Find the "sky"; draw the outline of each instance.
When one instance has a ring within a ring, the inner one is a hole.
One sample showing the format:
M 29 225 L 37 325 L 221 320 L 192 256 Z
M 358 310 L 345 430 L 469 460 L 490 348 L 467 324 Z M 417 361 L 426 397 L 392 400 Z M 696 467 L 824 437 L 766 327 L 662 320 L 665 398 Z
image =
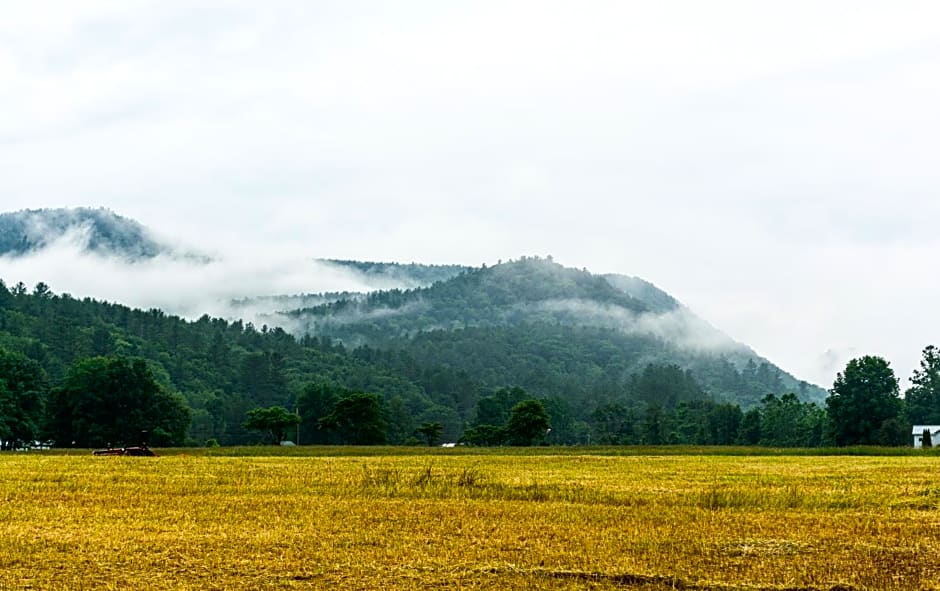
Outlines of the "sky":
M 311 291 L 329 286 L 331 278 L 296 276 L 284 283 L 267 260 L 312 257 L 479 265 L 530 255 L 551 255 L 564 265 L 643 277 L 664 289 L 712 324 L 799 377 L 827 387 L 850 357 L 881 354 L 906 379 L 928 344 L 940 344 L 940 273 L 935 273 L 940 213 L 940 4 L 930 1 L 589 1 L 227 1 L 37 0 L 6 5 L 0 24 L 0 211 L 47 207 L 102 206 L 136 220 L 177 242 L 237 257 L 245 273 L 279 288 Z M 45 279 L 55 290 L 106 298 L 63 258 L 57 275 Z M 125 297 L 168 299 L 160 285 L 129 278 L 142 289 Z

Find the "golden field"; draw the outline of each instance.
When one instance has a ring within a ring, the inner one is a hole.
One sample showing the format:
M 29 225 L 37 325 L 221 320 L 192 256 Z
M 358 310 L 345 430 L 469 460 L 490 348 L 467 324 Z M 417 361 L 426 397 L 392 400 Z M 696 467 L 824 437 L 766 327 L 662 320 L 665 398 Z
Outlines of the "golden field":
M 179 453 L 155 458 L 97 458 L 87 454 L 10 453 L 0 456 L 0 589 L 646 589 L 940 589 L 940 458 L 924 454 L 900 457 L 657 455 L 605 455 L 603 451 L 500 451 L 434 450 L 422 453 L 378 449 L 349 451 L 233 456 Z

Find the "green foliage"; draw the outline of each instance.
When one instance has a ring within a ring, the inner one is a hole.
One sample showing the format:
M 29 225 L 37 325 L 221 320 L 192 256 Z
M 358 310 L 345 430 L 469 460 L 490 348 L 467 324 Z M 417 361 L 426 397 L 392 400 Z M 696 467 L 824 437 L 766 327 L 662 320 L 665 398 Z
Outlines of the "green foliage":
M 933 425 L 940 424 L 940 351 L 934 346 L 928 346 L 923 351 L 919 369 L 914 371 L 910 381 L 911 385 L 905 392 L 905 406 L 906 418 L 910 424 L 924 424 Z
M 873 356 L 865 356 L 850 361 L 843 372 L 838 374 L 826 403 L 832 440 L 839 446 L 877 444 L 882 426 L 886 421 L 897 418 L 902 408 L 902 402 L 898 396 L 898 382 L 888 362 L 882 358 Z
M 5 447 L 16 447 L 23 443 L 32 441 L 38 438 L 44 410 L 44 402 L 48 388 L 48 379 L 39 364 L 24 355 L 0 348 L 0 439 Z
M 376 394 L 360 393 L 353 393 L 336 401 L 331 411 L 327 416 L 319 420 L 321 428 L 335 432 L 341 443 L 348 445 L 376 445 L 385 443 L 387 425 L 383 416 L 379 398 Z
M 740 445 L 757 445 L 761 439 L 761 427 L 763 422 L 761 412 L 759 408 L 753 408 L 742 414 L 737 441 Z
M 416 432 L 426 439 L 428 446 L 433 446 L 439 441 L 444 426 L 438 422 L 424 422 L 416 430 Z
M 187 441 L 194 445 L 212 438 L 225 445 L 251 443 L 257 437 L 242 424 L 249 409 L 272 406 L 295 407 L 301 417 L 301 444 L 350 442 L 355 437 L 330 420 L 339 402 L 357 392 L 374 392 L 385 426 L 380 439 L 395 444 L 406 443 L 423 423 L 440 423 L 442 439 L 497 446 L 510 442 L 506 427 L 515 404 L 536 397 L 549 417 L 552 430 L 546 444 L 725 444 L 733 442 L 783 444 L 787 441 L 818 441 L 771 427 L 779 420 L 790 420 L 787 403 L 776 416 L 762 401 L 770 393 L 780 402 L 783 385 L 792 384 L 801 402 L 810 392 L 771 365 L 742 349 L 715 355 L 671 344 L 658 335 L 608 326 L 615 314 L 679 313 L 682 307 L 667 295 L 641 280 L 616 281 L 532 258 L 490 268 L 463 270 L 427 289 L 383 292 L 368 296 L 339 298 L 335 303 L 294 314 L 318 333 L 297 339 L 280 329 L 203 317 L 193 323 L 157 310 L 142 310 L 54 293 L 47 284 L 0 286 L 0 346 L 24 356 L 46 371 L 52 384 L 61 385 L 71 368 L 94 356 L 142 357 L 163 391 L 181 392 L 192 413 Z M 151 428 L 155 438 L 179 439 L 164 428 Z M 886 441 L 895 430 L 880 425 L 877 440 Z M 350 350 L 340 340 L 370 343 Z M 798 429 L 818 429 L 820 423 L 811 421 Z M 377 274 L 395 269 L 375 267 Z
M 353 393 L 347 389 L 331 384 L 320 382 L 314 382 L 306 385 L 298 397 L 298 408 L 301 419 L 300 425 L 304 444 L 321 444 L 336 443 L 334 435 L 326 428 L 321 425 L 321 421 L 330 414 L 337 401 Z
M 648 364 L 639 375 L 635 375 L 631 384 L 631 388 L 634 398 L 649 403 L 654 403 L 669 408 L 677 406 L 680 402 L 705 400 L 707 396 L 695 379 L 690 370 L 685 370 L 674 364 L 666 365 Z
M 528 394 L 524 389 L 517 387 L 501 388 L 495 391 L 491 395 L 480 398 L 477 403 L 473 425 L 491 425 L 502 426 L 507 422 L 514 407 L 520 402 L 528 398 Z
M 265 408 L 253 408 L 246 413 L 247 419 L 242 425 L 247 429 L 261 432 L 269 436 L 269 442 L 276 444 L 286 440 L 289 429 L 299 424 L 301 417 L 280 406 L 272 406 Z
M 422 285 L 429 285 L 441 281 L 447 281 L 463 272 L 470 271 L 470 267 L 454 265 L 430 265 L 411 263 L 407 264 L 395 263 L 370 262 L 330 259 L 325 259 L 322 261 L 330 264 L 353 269 L 367 277 L 385 280 L 395 280 L 405 284 Z
M 68 371 L 62 386 L 53 390 L 51 394 L 49 436 L 60 444 L 90 447 L 137 444 L 141 431 L 150 431 L 156 440 L 163 438 L 167 444 L 179 445 L 184 442 L 190 419 L 189 410 L 179 396 L 166 391 L 154 378 L 145 361 L 138 359 L 96 357 L 80 361 Z
M 639 418 L 636 412 L 632 409 L 616 403 L 602 404 L 591 413 L 590 420 L 593 437 L 591 442 L 596 444 L 607 445 L 635 444 L 639 441 L 636 432 L 636 424 Z
M 265 405 L 286 404 L 289 398 L 287 381 L 285 375 L 285 358 L 281 353 L 274 351 L 264 351 L 243 356 L 240 378 L 239 390 L 251 399 Z
M 713 445 L 732 445 L 737 443 L 743 420 L 743 413 L 738 405 L 726 404 L 721 404 L 713 407 L 706 417 L 707 422 L 706 427 L 707 437 L 705 443 Z
M 0 214 L 0 255 L 23 255 L 47 246 L 67 232 L 80 228 L 89 230 L 88 247 L 91 251 L 118 255 L 131 259 L 156 256 L 170 250 L 167 246 L 160 244 L 153 239 L 142 225 L 137 222 L 117 215 L 106 209 L 77 208 L 73 209 L 51 209 L 29 210 Z M 38 232 L 36 228 L 43 228 L 44 232 Z
M 765 397 L 761 411 L 760 443 L 767 446 L 778 447 L 817 447 L 822 445 L 826 423 L 826 412 L 812 403 L 802 403 L 793 393 L 788 393 L 779 398 L 771 394 Z
M 505 425 L 505 433 L 507 442 L 514 446 L 530 446 L 535 445 L 543 441 L 547 435 L 550 428 L 550 419 L 541 401 L 533 399 L 519 401 L 512 409 L 511 413 Z
M 505 440 L 506 436 L 504 426 L 500 426 L 485 424 L 470 426 L 464 433 L 461 442 L 476 446 L 494 446 L 501 445 Z
M 181 392 L 192 411 L 192 426 L 188 439 L 192 444 L 214 438 L 224 445 L 251 443 L 256 436 L 242 426 L 246 411 L 256 407 L 276 405 L 294 406 L 294 397 L 312 382 L 329 382 L 351 391 L 374 391 L 386 399 L 400 396 L 409 415 L 422 416 L 430 412 L 444 417 L 452 404 L 441 394 L 442 404 L 431 399 L 424 389 L 398 369 L 352 355 L 328 339 L 306 338 L 301 343 L 281 329 L 256 328 L 240 321 L 229 322 L 204 316 L 193 323 L 157 310 L 135 310 L 127 307 L 88 299 L 78 300 L 66 294 L 55 294 L 45 285 L 31 290 L 21 283 L 9 288 L 4 284 L 0 292 L 0 348 L 24 355 L 44 369 L 52 384 L 61 384 L 71 366 L 95 356 L 137 357 L 145 360 L 159 383 L 167 390 Z M 305 443 L 329 441 L 306 440 L 306 433 L 317 437 L 315 420 L 301 427 Z M 445 422 L 455 439 L 462 421 L 459 416 Z M 476 384 L 470 383 L 471 405 L 475 402 Z M 459 387 L 465 392 L 468 388 L 466 378 Z
M 659 314 L 674 314 L 663 321 L 694 330 L 705 330 L 695 323 L 672 298 L 641 280 L 597 276 L 538 258 L 525 258 L 514 262 L 470 270 L 424 289 L 385 291 L 297 310 L 290 314 L 310 332 L 349 342 L 368 343 L 363 359 L 384 359 L 393 370 L 404 372 L 438 402 L 457 410 L 463 420 L 470 421 L 473 389 L 491 390 L 512 382 L 544 399 L 557 398 L 567 401 L 576 419 L 584 422 L 597 404 L 640 399 L 672 407 L 684 400 L 709 398 L 753 407 L 767 394 L 793 390 L 803 399 L 824 399 L 824 391 L 797 381 L 744 348 L 729 347 L 724 354 L 711 354 L 675 344 L 649 330 L 636 330 L 638 313 L 655 325 Z M 456 376 L 461 372 L 477 383 L 469 389 Z M 655 368 L 651 375 L 642 375 L 648 366 Z

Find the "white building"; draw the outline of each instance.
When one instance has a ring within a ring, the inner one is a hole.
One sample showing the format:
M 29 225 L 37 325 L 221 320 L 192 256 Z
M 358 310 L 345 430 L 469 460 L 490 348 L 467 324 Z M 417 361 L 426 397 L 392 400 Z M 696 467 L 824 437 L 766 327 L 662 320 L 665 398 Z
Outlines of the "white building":
M 925 431 L 929 431 L 931 444 L 933 446 L 940 446 L 940 426 L 934 425 L 914 425 L 912 429 L 913 441 L 914 448 L 919 448 L 923 447 L 923 435 Z

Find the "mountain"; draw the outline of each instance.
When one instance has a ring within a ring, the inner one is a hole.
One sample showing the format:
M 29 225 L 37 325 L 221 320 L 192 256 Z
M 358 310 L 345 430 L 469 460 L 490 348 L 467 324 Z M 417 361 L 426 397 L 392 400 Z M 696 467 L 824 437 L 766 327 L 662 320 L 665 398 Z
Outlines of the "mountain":
M 155 309 L 143 310 L 87 298 L 79 300 L 67 294 L 57 294 L 43 284 L 30 291 L 20 284 L 9 288 L 0 278 L 0 350 L 21 353 L 40 365 L 52 386 L 60 385 L 68 369 L 84 359 L 96 356 L 137 357 L 145 359 L 159 383 L 171 391 L 180 393 L 193 412 L 189 440 L 196 445 L 213 438 L 224 444 L 240 444 L 256 442 L 254 435 L 242 427 L 246 411 L 257 406 L 283 405 L 295 409 L 305 388 L 320 384 L 336 391 L 352 390 L 378 393 L 399 415 L 388 435 L 391 443 L 400 443 L 413 431 L 417 419 L 446 423 L 448 437 L 457 438 L 463 427 L 455 412 L 429 397 L 418 383 L 383 366 L 360 358 L 338 346 L 310 339 L 300 342 L 281 329 L 255 328 L 252 324 L 204 316 L 193 322 Z M 300 404 L 305 420 L 301 426 L 308 442 L 317 425 L 317 416 L 309 416 Z M 5 376 L 0 375 L 1 392 Z
M 283 330 L 204 316 L 192 322 L 156 309 L 145 310 L 53 292 L 49 285 L 8 287 L 0 278 L 0 358 L 10 359 L 8 351 L 40 366 L 50 387 L 37 395 L 50 401 L 69 370 L 92 356 L 141 357 L 161 386 L 180 395 L 191 410 L 192 422 L 186 441 L 197 446 L 212 438 L 224 444 L 252 443 L 258 438 L 242 426 L 248 409 L 278 405 L 300 410 L 302 443 L 336 443 L 338 434 L 323 431 L 320 421 L 348 396 L 364 391 L 378 395 L 388 443 L 407 443 L 421 424 L 440 423 L 445 442 L 486 432 L 489 423 L 527 395 L 541 399 L 552 424 L 550 444 L 641 443 L 820 445 L 823 416 L 816 405 L 794 406 L 795 399 L 768 398 L 744 414 L 739 406 L 715 401 L 774 393 L 785 392 L 782 374 L 768 362 L 750 358 L 738 369 L 733 354 L 684 350 L 656 336 L 569 322 L 563 315 L 552 321 L 506 315 L 494 322 L 481 313 L 472 314 L 473 324 L 451 329 L 434 328 L 395 338 L 375 325 L 375 344 L 350 348 L 325 335 L 296 338 Z M 409 294 L 419 293 L 432 300 L 435 287 L 459 292 L 459 286 L 489 285 L 493 292 L 481 291 L 496 309 L 513 307 L 511 293 L 497 291 L 493 278 L 527 277 L 546 288 L 545 275 L 557 272 L 575 283 L 573 291 L 583 297 L 607 295 L 620 305 L 650 314 L 642 300 L 612 289 L 607 280 L 532 259 L 486 269 L 472 270 L 427 289 L 392 293 L 400 301 L 398 326 L 436 324 L 433 301 L 426 301 L 421 314 L 412 313 Z M 785 444 L 762 433 L 765 425 L 786 433 L 806 430 L 806 435 Z M 365 296 L 354 307 L 389 299 L 388 293 Z M 794 424 L 775 425 L 781 403 Z M 368 333 L 359 322 L 338 325 Z M 549 286 L 532 298 L 553 294 L 557 287 Z M 9 383 L 9 376 L 0 375 L 0 393 Z M 52 430 L 41 436 L 58 439 Z
M 767 394 L 791 391 L 808 401 L 820 402 L 826 395 L 824 390 L 797 379 L 707 324 L 669 295 L 641 279 L 623 276 L 603 276 L 564 267 L 549 259 L 525 258 L 495 266 L 466 270 L 448 280 L 412 290 L 390 290 L 346 298 L 288 312 L 285 327 L 296 334 L 328 337 L 354 348 L 403 351 L 421 365 L 453 368 L 477 377 L 488 387 L 518 385 L 544 396 L 562 397 L 584 410 L 601 402 L 630 401 L 633 381 L 649 366 L 676 366 L 689 372 L 713 400 L 756 407 Z
M 446 281 L 473 267 L 456 265 L 432 265 L 413 263 L 404 264 L 391 262 L 369 262 L 334 259 L 317 259 L 321 262 L 355 271 L 364 278 L 397 285 L 402 288 L 411 288 L 428 286 L 440 281 Z
M 74 363 L 95 355 L 143 357 L 165 386 L 182 394 L 195 414 L 191 440 L 217 439 L 223 443 L 245 443 L 252 437 L 240 427 L 246 409 L 275 404 L 301 408 L 303 432 L 316 434 L 326 402 L 358 390 L 380 395 L 391 442 L 402 443 L 423 422 L 441 422 L 445 439 L 453 441 L 474 427 L 495 396 L 508 405 L 524 392 L 545 402 L 552 419 L 552 442 L 710 443 L 760 440 L 737 432 L 743 414 L 768 405 L 767 396 L 791 392 L 807 403 L 805 411 L 815 417 L 826 392 L 799 380 L 699 318 L 674 297 L 643 279 L 621 275 L 598 275 L 556 264 L 551 258 L 526 257 L 493 266 L 427 265 L 320 259 L 315 268 L 354 287 L 385 288 L 365 293 L 340 292 L 258 297 L 250 293 L 225 308 L 233 312 L 228 320 L 204 316 L 194 321 L 172 315 L 180 310 L 139 310 L 113 303 L 54 294 L 55 285 L 6 285 L 0 276 L 0 348 L 25 355 L 41 365 L 54 385 Z M 139 223 L 103 209 L 25 211 L 0 215 L 0 256 L 17 257 L 49 248 L 64 239 L 87 251 L 133 262 L 178 254 Z M 731 418 L 722 436 L 706 434 L 722 414 Z M 197 301 L 204 294 L 176 291 L 178 301 Z M 328 442 L 322 432 L 306 441 Z
M 458 265 L 428 265 L 416 263 L 372 262 L 332 259 L 315 259 L 321 269 L 328 268 L 344 271 L 354 276 L 359 283 L 367 285 L 374 291 L 393 289 L 410 289 L 429 286 L 435 283 L 448 280 L 472 268 Z M 244 318 L 253 317 L 260 323 L 277 325 L 284 321 L 282 312 L 303 308 L 309 308 L 344 300 L 356 300 L 365 297 L 366 292 L 344 292 L 303 293 L 290 295 L 248 296 L 232 300 L 229 305 L 234 312 Z
M 72 209 L 49 209 L 27 210 L 0 214 L 0 256 L 23 256 L 45 249 L 62 240 L 76 241 L 82 249 L 92 253 L 117 256 L 129 260 L 147 259 L 162 255 L 175 254 L 175 248 L 156 239 L 150 231 L 138 222 L 118 215 L 107 209 L 76 208 Z

